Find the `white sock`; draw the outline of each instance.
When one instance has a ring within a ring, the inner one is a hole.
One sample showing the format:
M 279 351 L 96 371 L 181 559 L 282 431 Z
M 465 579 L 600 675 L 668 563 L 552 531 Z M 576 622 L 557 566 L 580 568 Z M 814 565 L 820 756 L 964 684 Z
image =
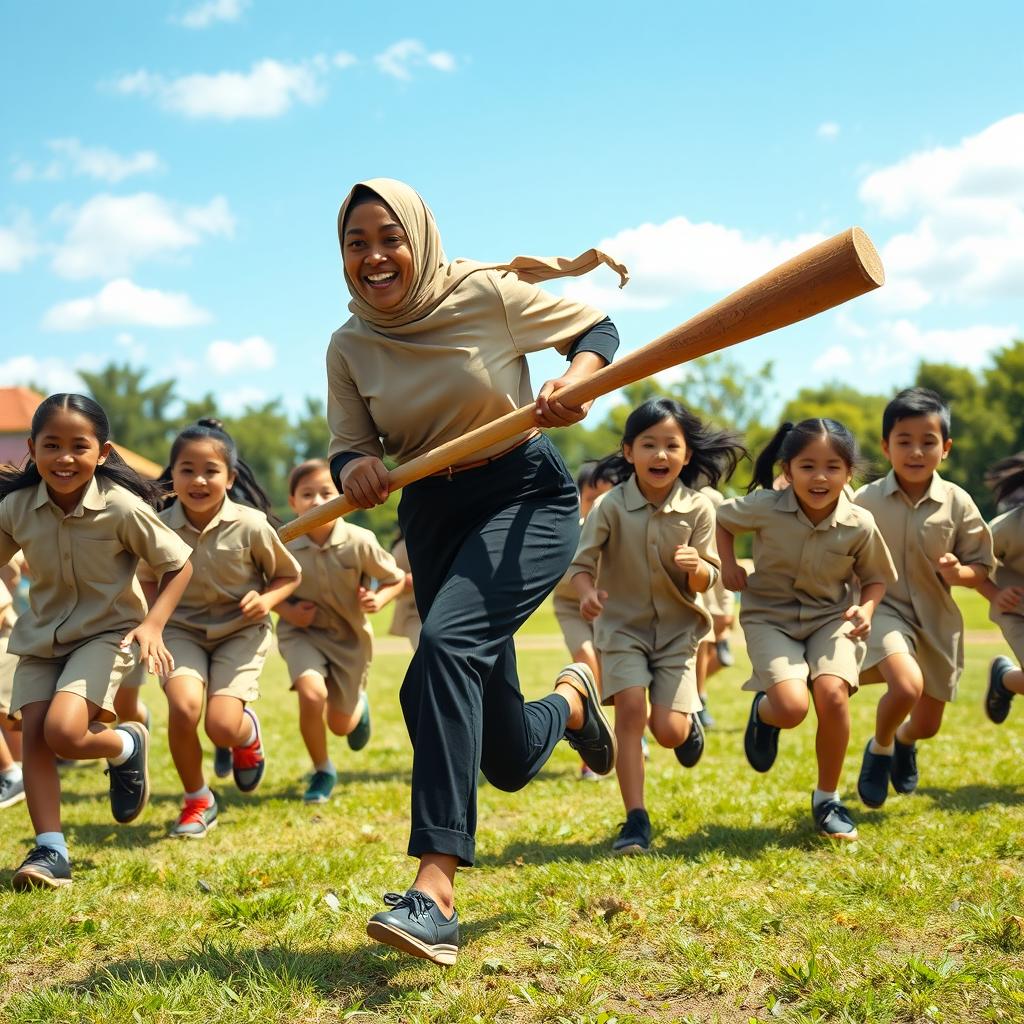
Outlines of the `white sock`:
M 56 850 L 67 860 L 69 860 L 68 850 L 64 836 L 62 832 L 45 832 L 36 835 L 35 840 L 37 846 L 50 848 Z
M 125 763 L 130 756 L 135 753 L 136 745 L 136 741 L 131 731 L 117 726 L 112 732 L 120 738 L 122 745 L 122 750 L 120 754 L 112 758 L 108 758 L 108 763 L 112 766 L 116 767 Z
M 257 738 L 257 732 L 255 720 L 252 714 L 245 714 L 245 720 L 249 723 L 250 729 L 248 738 L 240 745 L 244 747 L 251 745 Z
M 894 752 L 894 743 L 891 743 L 887 746 L 880 745 L 876 738 L 872 738 L 869 748 L 871 753 L 884 756 L 891 756 Z
M 317 772 L 322 772 L 337 776 L 337 772 L 332 760 L 329 758 L 323 762 L 318 764 L 314 764 L 314 767 Z
M 812 799 L 812 805 L 816 808 L 822 804 L 833 800 L 838 802 L 840 799 L 840 795 L 838 791 L 828 792 L 814 789 Z
M 213 801 L 213 795 L 212 791 L 208 785 L 204 784 L 200 789 L 194 792 L 185 792 L 185 798 L 189 800 L 202 799 L 209 801 Z
M 16 761 L 11 767 L 0 771 L 0 777 L 11 782 L 16 782 L 22 779 L 23 775 L 21 766 Z

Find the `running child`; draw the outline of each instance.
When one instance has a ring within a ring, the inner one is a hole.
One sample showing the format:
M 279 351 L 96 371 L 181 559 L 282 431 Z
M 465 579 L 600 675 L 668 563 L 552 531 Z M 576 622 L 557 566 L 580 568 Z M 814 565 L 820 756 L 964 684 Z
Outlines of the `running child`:
M 854 501 L 871 512 L 891 552 L 899 580 L 887 590 L 876 615 L 861 678 L 862 683 L 885 682 L 887 689 L 876 710 L 875 734 L 866 744 L 858 785 L 861 800 L 869 807 L 880 807 L 887 798 L 890 781 L 897 793 L 912 793 L 918 785 L 916 742 L 938 734 L 946 705 L 955 699 L 964 663 L 963 618 L 951 593 L 951 586 L 979 587 L 994 565 L 991 534 L 973 499 L 963 489 L 941 478 L 937 471 L 952 447 L 949 406 L 932 390 L 914 387 L 900 392 L 883 410 L 882 448 L 893 469 L 884 477 L 859 489 Z
M 219 421 L 205 418 L 181 432 L 173 443 L 165 476 L 173 485 L 172 503 L 160 511 L 160 518 L 191 550 L 195 573 L 164 633 L 174 660 L 173 671 L 160 673 L 169 711 L 168 733 L 171 755 L 185 791 L 182 810 L 169 835 L 176 838 L 201 838 L 217 824 L 218 805 L 204 775 L 198 727 L 206 701 L 205 730 L 213 744 L 231 751 L 232 774 L 240 792 L 254 792 L 264 775 L 265 758 L 259 720 L 249 705 L 259 697 L 259 676 L 273 639 L 269 612 L 297 588 L 301 571 L 267 518 L 271 504 Z
M 405 538 L 400 534 L 392 549 L 391 554 L 400 570 L 405 574 L 403 589 L 395 599 L 393 616 L 389 629 L 390 635 L 407 637 L 414 652 L 418 645 L 422 623 L 416 608 L 411 570 Z
M 315 770 L 303 799 L 308 803 L 327 803 L 337 781 L 337 771 L 328 754 L 327 730 L 346 739 L 353 752 L 363 749 L 370 738 L 370 708 L 366 690 L 373 649 L 373 631 L 366 614 L 378 612 L 405 589 L 406 577 L 390 554 L 381 547 L 372 532 L 339 519 L 294 540 L 287 547 L 302 569 L 302 579 L 292 598 L 279 605 L 278 644 L 299 702 L 299 727 Z M 299 515 L 339 496 L 326 461 L 314 458 L 299 465 L 289 475 L 289 505 Z M 378 590 L 369 589 L 372 579 L 378 580 Z
M 776 760 L 780 730 L 796 728 L 808 714 L 810 689 L 817 717 L 817 784 L 810 803 L 817 832 L 832 839 L 855 840 L 858 831 L 840 796 L 839 783 L 850 734 L 849 699 L 858 687 L 860 665 L 878 602 L 896 577 L 892 561 L 871 515 L 851 502 L 845 490 L 859 463 L 856 442 L 846 427 L 831 419 L 810 419 L 794 424 L 784 422 L 755 463 L 750 494 L 724 501 L 718 511 L 718 540 L 726 586 L 743 593 L 739 615 L 754 676 L 742 687 L 754 693 L 744 740 L 746 757 L 756 772 L 768 772 Z M 753 531 L 754 572 L 748 575 L 735 559 L 734 536 Z M 780 490 L 773 487 L 776 463 L 780 463 L 788 486 Z
M 1009 508 L 990 523 L 996 566 L 991 578 L 983 581 L 977 589 L 990 601 L 990 618 L 999 628 L 1016 658 L 1016 665 L 1006 656 L 995 657 L 990 666 L 985 708 L 988 717 L 997 725 L 1006 720 L 1014 694 L 1024 694 L 1024 541 L 1024 451 L 997 463 L 988 475 L 999 508 Z
M 615 705 L 616 771 L 627 818 L 611 848 L 618 854 L 640 853 L 650 848 L 652 827 L 644 799 L 645 768 L 640 741 L 648 724 L 658 744 L 673 749 L 682 766 L 694 767 L 703 752 L 704 736 L 697 714 L 701 706 L 697 695 L 695 666 L 698 644 L 712 622 L 696 596 L 712 585 L 719 571 L 713 506 L 689 485 L 702 477 L 714 483 L 734 468 L 743 450 L 734 434 L 710 428 L 674 400 L 656 397 L 632 411 L 625 424 L 619 467 L 623 480 L 597 503 L 584 523 L 579 548 L 569 569 L 583 616 L 594 623 L 595 644 L 601 660 L 603 703 Z M 590 673 L 584 664 L 562 670 Z
M 83 395 L 61 393 L 45 398 L 33 416 L 27 466 L 0 470 L 0 565 L 22 549 L 33 571 L 29 608 L 15 623 L 8 649 L 18 657 L 9 712 L 22 715 L 24 789 L 35 834 L 35 846 L 11 880 L 16 889 L 70 885 L 72 868 L 61 824 L 60 784 L 55 758 L 76 760 L 107 759 L 112 816 L 122 824 L 136 819 L 148 801 L 148 730 L 134 721 L 109 730 L 117 687 L 139 660 L 153 671 L 171 671 L 174 662 L 161 633 L 192 575 L 188 548 L 159 519 L 153 507 L 160 491 L 129 468 L 111 446 L 109 421 L 98 404 Z M 135 575 L 140 558 L 152 566 L 157 580 L 148 611 Z

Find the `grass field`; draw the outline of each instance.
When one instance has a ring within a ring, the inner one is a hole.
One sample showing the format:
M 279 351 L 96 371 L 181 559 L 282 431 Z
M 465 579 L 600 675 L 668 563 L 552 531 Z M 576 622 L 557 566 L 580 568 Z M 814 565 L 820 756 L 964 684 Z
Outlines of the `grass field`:
M 745 662 L 712 681 L 713 710 L 720 724 L 699 767 L 686 773 L 668 751 L 653 750 L 648 787 L 656 850 L 644 858 L 614 859 L 607 850 L 622 813 L 615 783 L 578 784 L 572 752 L 560 748 L 540 777 L 518 795 L 482 788 L 478 867 L 460 874 L 458 894 L 464 945 L 457 966 L 446 971 L 366 942 L 363 929 L 384 891 L 407 885 L 413 864 L 405 856 L 410 751 L 396 700 L 407 654 L 378 655 L 372 677 L 375 737 L 358 756 L 337 741 L 332 749 L 343 778 L 333 803 L 313 810 L 300 803 L 306 761 L 280 660 L 268 662 L 261 703 L 269 756 L 268 778 L 254 798 L 220 785 L 221 825 L 204 842 L 174 843 L 163 837 L 178 807 L 178 788 L 165 747 L 160 692 L 150 683 L 145 692 L 156 712 L 152 804 L 135 826 L 112 824 L 100 767 L 88 764 L 65 775 L 65 820 L 76 884 L 63 892 L 12 893 L 8 879 L 30 844 L 30 829 L 24 805 L 0 812 L 0 1022 L 40 1022 L 237 1022 L 332 1021 L 453 1022 L 822 1021 L 1024 1021 L 1024 706 L 1000 729 L 987 723 L 980 706 L 987 660 L 1003 649 L 996 634 L 970 647 L 966 680 L 939 739 L 921 746 L 921 790 L 869 813 L 851 799 L 862 840 L 842 848 L 815 837 L 807 813 L 813 773 L 813 721 L 782 737 L 779 763 L 767 777 L 752 773 L 742 756 Z M 850 797 L 879 690 L 872 686 L 854 699 L 854 738 L 842 783 Z M 519 661 L 529 695 L 543 694 L 565 656 L 555 649 L 524 650 Z M 529 629 L 540 638 L 555 628 L 543 608 Z M 984 629 L 984 616 L 970 607 L 968 629 Z

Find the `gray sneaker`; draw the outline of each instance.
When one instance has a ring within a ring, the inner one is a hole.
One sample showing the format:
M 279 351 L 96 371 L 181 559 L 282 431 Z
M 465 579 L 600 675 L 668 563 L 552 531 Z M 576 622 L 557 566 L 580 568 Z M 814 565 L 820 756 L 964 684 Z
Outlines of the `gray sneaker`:
M 827 800 L 815 806 L 812 798 L 812 814 L 820 835 L 836 840 L 855 841 L 859 838 L 857 829 L 847 809 L 839 800 Z
M 370 938 L 398 949 L 408 954 L 445 966 L 455 965 L 459 946 L 459 925 L 457 911 L 446 919 L 432 898 L 415 889 L 410 889 L 405 894 L 385 893 L 384 901 L 390 909 L 373 916 L 367 926 L 367 934 Z
M 24 781 L 23 776 L 19 776 L 16 780 L 0 777 L 0 809 L 11 806 L 25 799 Z
M 57 888 L 70 885 L 72 881 L 69 862 L 64 856 L 52 847 L 36 846 L 22 863 L 12 877 L 12 885 L 15 890 L 24 891 L 33 888 L 42 887 Z

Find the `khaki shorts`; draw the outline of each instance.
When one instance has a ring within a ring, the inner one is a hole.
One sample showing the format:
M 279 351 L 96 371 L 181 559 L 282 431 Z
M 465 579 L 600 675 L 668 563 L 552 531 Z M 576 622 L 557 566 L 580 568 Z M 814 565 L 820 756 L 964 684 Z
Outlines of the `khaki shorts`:
M 295 690 L 295 682 L 301 675 L 312 674 L 322 680 L 326 687 L 328 704 L 343 714 L 352 715 L 358 706 L 359 700 L 368 682 L 369 662 L 358 649 L 345 649 L 346 659 L 339 658 L 336 653 L 329 653 L 316 644 L 314 637 L 307 635 L 289 635 L 278 639 L 280 650 L 286 662 L 292 684 L 290 689 Z
M 593 645 L 594 637 L 592 623 L 586 621 L 581 614 L 578 601 L 569 598 L 555 597 L 553 601 L 553 610 L 568 649 L 573 656 L 582 649 L 585 642 Z
M 51 700 L 58 691 L 77 694 L 101 709 L 98 720 L 108 722 L 117 719 L 112 704 L 117 690 L 136 665 L 137 647 L 127 650 L 120 648 L 121 634 L 104 634 L 86 642 L 64 657 L 44 658 L 22 655 L 15 670 L 10 709 L 12 715 L 30 703 Z
M 1004 613 L 993 607 L 990 612 L 990 618 L 999 628 L 1004 638 L 1011 648 L 1019 665 L 1024 664 L 1024 615 L 1016 613 Z
M 613 704 L 615 694 L 631 687 L 647 686 L 651 704 L 685 713 L 695 713 L 701 710 L 702 706 L 697 690 L 696 669 L 697 640 L 678 643 L 658 651 L 651 651 L 638 641 L 630 642 L 631 638 L 618 635 L 617 640 L 630 646 L 601 652 L 602 684 L 602 704 Z
M 715 617 L 730 617 L 734 615 L 735 605 L 735 595 L 723 584 L 720 577 L 715 585 L 703 594 L 704 604 L 711 615 Z
M 841 620 L 833 620 L 810 632 L 804 637 L 794 637 L 781 627 L 759 622 L 743 624 L 748 656 L 753 667 L 753 676 L 742 688 L 747 691 L 761 692 L 788 680 L 813 680 L 823 675 L 833 675 L 845 680 L 853 693 L 858 688 L 860 668 L 866 649 L 864 642 L 849 639 L 850 624 Z
M 14 674 L 18 661 L 17 655 L 8 654 L 9 633 L 0 635 L 0 715 L 5 716 L 9 713 Z
M 168 625 L 164 631 L 164 641 L 173 658 L 175 667 L 170 677 L 185 676 L 199 679 L 206 687 L 208 697 L 224 695 L 235 697 L 247 704 L 259 698 L 259 678 L 272 641 L 272 632 L 267 622 L 258 622 L 226 637 L 211 640 L 194 631 Z M 162 677 L 160 685 L 165 686 L 168 679 Z

